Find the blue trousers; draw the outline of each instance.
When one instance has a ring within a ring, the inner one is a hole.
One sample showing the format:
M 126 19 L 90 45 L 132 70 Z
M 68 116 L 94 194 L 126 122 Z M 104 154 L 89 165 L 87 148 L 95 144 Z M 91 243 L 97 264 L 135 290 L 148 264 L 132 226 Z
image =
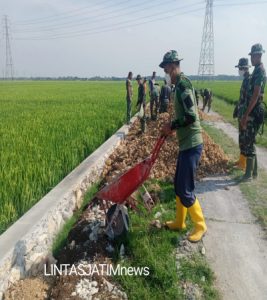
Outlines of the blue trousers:
M 188 208 L 194 204 L 196 198 L 194 193 L 195 185 L 195 175 L 196 171 L 201 155 L 203 147 L 203 143 L 197 146 L 188 150 L 180 151 L 178 156 L 174 181 L 175 193 L 180 198 L 183 205 Z

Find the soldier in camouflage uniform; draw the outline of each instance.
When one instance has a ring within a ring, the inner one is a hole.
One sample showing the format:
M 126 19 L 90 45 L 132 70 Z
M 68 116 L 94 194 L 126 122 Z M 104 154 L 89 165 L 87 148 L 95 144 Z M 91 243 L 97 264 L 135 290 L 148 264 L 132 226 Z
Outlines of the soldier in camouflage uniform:
M 195 89 L 195 96 L 197 104 L 198 107 L 199 104 L 199 91 L 198 93 L 197 89 Z
M 208 105 L 208 112 L 209 112 L 211 108 L 212 98 L 212 91 L 209 89 L 205 88 L 203 94 L 203 106 L 202 111 L 204 112 L 206 105 Z
M 133 75 L 132 72 L 129 72 L 126 81 L 126 95 L 127 109 L 127 113 L 126 117 L 127 123 L 128 124 L 130 123 L 131 115 L 132 100 L 133 94 L 132 79 Z
M 161 89 L 160 94 L 160 106 L 159 113 L 164 113 L 168 111 L 169 104 L 171 100 L 171 87 L 168 85 L 167 84 L 166 80 L 164 80 L 164 84 Z
M 251 64 L 255 67 L 250 80 L 247 95 L 247 99 L 246 108 L 243 115 L 240 123 L 241 129 L 245 131 L 243 138 L 243 142 L 245 146 L 245 154 L 247 158 L 246 169 L 245 175 L 243 176 L 243 180 L 250 180 L 257 177 L 257 160 L 255 144 L 256 136 L 261 125 L 264 120 L 263 98 L 265 85 L 266 81 L 266 73 L 263 65 L 261 61 L 262 55 L 265 51 L 263 49 L 261 44 L 256 44 L 252 46 L 251 51 L 248 55 L 251 55 Z
M 207 228 L 200 204 L 194 193 L 195 184 L 194 181 L 195 174 L 201 155 L 203 146 L 202 131 L 199 118 L 194 89 L 191 82 L 180 70 L 180 60 L 178 54 L 175 50 L 171 50 L 164 55 L 160 68 L 164 68 L 166 75 L 166 80 L 169 85 L 175 84 L 175 95 L 174 99 L 175 115 L 175 119 L 170 123 L 166 123 L 162 129 L 162 134 L 166 136 L 172 134 L 172 130 L 176 130 L 179 143 L 179 153 L 177 161 L 176 170 L 174 181 L 174 185 L 176 196 L 176 220 L 166 222 L 166 227 L 173 230 L 182 229 L 186 228 L 185 220 L 188 211 L 194 224 L 194 228 L 188 237 L 188 241 L 195 242 L 200 241 L 207 230 Z
M 236 167 L 241 169 L 244 170 L 246 169 L 246 158 L 245 149 L 246 145 L 244 144 L 245 140 L 245 135 L 246 131 L 242 130 L 240 124 L 241 119 L 244 113 L 247 96 L 247 95 L 249 84 L 250 79 L 249 68 L 250 67 L 247 58 L 240 58 L 238 63 L 235 67 L 239 69 L 239 75 L 243 77 L 243 79 L 240 91 L 240 95 L 239 100 L 235 107 L 233 114 L 233 118 L 238 118 L 239 132 L 239 141 L 240 155 L 239 159 L 236 164 Z
M 146 89 L 146 80 L 144 77 L 143 81 L 141 75 L 137 75 L 136 79 L 138 84 L 138 96 L 137 105 L 139 112 L 139 116 L 141 125 L 141 129 L 142 133 L 144 133 L 146 129 Z M 142 110 L 142 114 L 141 112 Z
M 159 101 L 160 91 L 160 87 L 158 83 L 154 83 L 152 91 L 150 91 L 150 110 L 151 120 L 156 120 L 157 118 L 158 113 L 159 109 Z

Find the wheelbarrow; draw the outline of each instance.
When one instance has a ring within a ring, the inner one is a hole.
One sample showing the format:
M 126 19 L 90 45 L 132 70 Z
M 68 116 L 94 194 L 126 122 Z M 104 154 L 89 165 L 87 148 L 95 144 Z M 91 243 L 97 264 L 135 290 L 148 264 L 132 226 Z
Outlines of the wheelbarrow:
M 114 179 L 111 183 L 101 189 L 95 196 L 97 200 L 105 200 L 105 204 L 109 202 L 114 203 L 108 209 L 106 213 L 106 233 L 111 239 L 122 235 L 129 230 L 129 219 L 127 211 L 127 206 L 133 209 L 137 210 L 135 199 L 131 195 L 146 181 L 155 162 L 159 154 L 161 148 L 165 141 L 166 137 L 161 136 L 157 141 L 150 155 L 142 161 Z M 143 186 L 146 192 L 143 196 L 145 207 L 150 211 L 153 201 L 144 186 Z

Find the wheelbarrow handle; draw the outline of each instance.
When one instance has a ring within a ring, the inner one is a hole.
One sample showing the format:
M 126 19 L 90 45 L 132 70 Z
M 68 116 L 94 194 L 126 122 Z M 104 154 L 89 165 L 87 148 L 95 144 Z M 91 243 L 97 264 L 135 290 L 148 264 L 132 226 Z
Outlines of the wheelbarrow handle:
M 159 154 L 160 150 L 166 139 L 166 136 L 160 136 L 160 137 L 157 141 L 157 142 L 152 151 L 151 157 L 151 161 L 154 162 L 155 162 L 155 161 L 157 158 Z

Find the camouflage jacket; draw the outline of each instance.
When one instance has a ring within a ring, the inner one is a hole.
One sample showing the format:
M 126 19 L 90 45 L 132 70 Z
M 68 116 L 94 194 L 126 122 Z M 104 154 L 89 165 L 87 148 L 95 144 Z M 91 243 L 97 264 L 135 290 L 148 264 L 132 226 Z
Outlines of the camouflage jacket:
M 264 92 L 266 81 L 266 73 L 263 65 L 262 63 L 256 66 L 255 66 L 254 70 L 250 78 L 247 95 L 247 101 L 246 106 L 248 107 L 253 95 L 254 89 L 256 86 L 260 86 L 261 90 L 260 96 L 258 100 L 258 102 L 263 101 Z
M 141 104 L 145 105 L 146 103 L 146 98 L 145 85 L 146 84 L 142 83 L 140 85 L 139 83 L 138 92 L 138 96 L 137 105 Z
M 247 98 L 250 81 L 250 76 L 249 72 L 246 72 L 244 76 L 240 90 L 240 95 L 237 107 L 238 111 L 237 110 L 237 115 L 238 119 L 241 119 L 244 114 L 247 107 L 246 104 L 246 100 Z

